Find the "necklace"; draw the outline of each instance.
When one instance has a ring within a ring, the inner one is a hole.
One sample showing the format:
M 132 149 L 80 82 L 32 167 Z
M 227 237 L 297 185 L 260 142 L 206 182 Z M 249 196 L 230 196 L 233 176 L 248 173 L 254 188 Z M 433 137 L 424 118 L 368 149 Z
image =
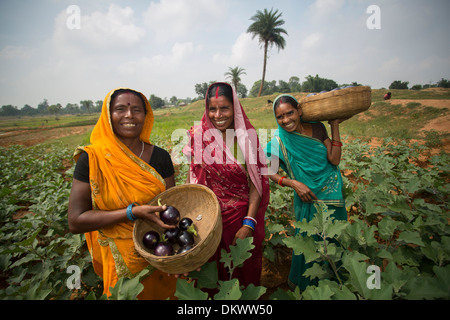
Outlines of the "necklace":
M 142 141 L 141 140 L 142 144 L 142 150 L 139 156 L 140 159 L 144 151 L 144 142 Z

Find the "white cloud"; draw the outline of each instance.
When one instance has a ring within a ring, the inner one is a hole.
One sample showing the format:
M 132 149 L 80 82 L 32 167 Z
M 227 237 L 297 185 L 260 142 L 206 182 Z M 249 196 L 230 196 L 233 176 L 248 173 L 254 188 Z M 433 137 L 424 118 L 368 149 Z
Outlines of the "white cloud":
M 173 46 L 170 54 L 164 55 L 160 54 L 150 57 L 144 57 L 138 60 L 132 60 L 121 64 L 118 68 L 119 74 L 128 76 L 140 73 L 145 73 L 155 75 L 162 75 L 168 71 L 173 71 L 185 64 L 192 58 L 194 54 L 199 54 L 202 50 L 202 46 L 200 45 L 195 46 L 192 42 L 180 43 L 176 42 Z
M 20 58 L 18 59 L 27 58 L 30 56 L 30 49 L 27 48 L 23 46 L 16 46 L 8 45 L 3 48 L 0 52 L 0 58 L 5 59 L 15 59 Z
M 302 49 L 308 50 L 309 49 L 313 49 L 320 45 L 322 40 L 323 36 L 324 35 L 319 32 L 315 32 L 315 33 L 308 35 L 302 42 Z
M 227 4 L 219 0 L 162 0 L 159 2 L 151 2 L 150 6 L 143 14 L 145 25 L 151 29 L 159 42 L 167 41 L 181 37 L 192 36 L 200 32 L 205 33 L 211 30 L 212 26 L 225 19 L 225 16 L 222 15 Z
M 323 23 L 323 21 L 337 14 L 342 8 L 345 4 L 346 0 L 317 0 L 309 6 L 309 14 L 313 21 Z
M 213 57 L 213 62 L 216 63 L 228 66 L 237 66 L 252 63 L 257 56 L 261 55 L 261 51 L 256 40 L 252 40 L 252 35 L 248 33 L 242 33 L 237 39 L 233 45 L 231 49 L 231 54 L 216 53 Z
M 53 36 L 54 43 L 58 48 L 72 50 L 77 49 L 83 51 L 84 49 L 107 50 L 113 49 L 119 51 L 137 43 L 145 36 L 146 32 L 144 28 L 137 26 L 134 15 L 134 11 L 129 7 L 123 8 L 114 4 L 110 4 L 107 13 L 96 11 L 89 15 L 84 15 L 81 11 L 81 23 L 79 29 L 71 29 L 67 27 L 67 20 L 72 17 L 65 10 L 58 15 L 55 20 L 55 30 Z

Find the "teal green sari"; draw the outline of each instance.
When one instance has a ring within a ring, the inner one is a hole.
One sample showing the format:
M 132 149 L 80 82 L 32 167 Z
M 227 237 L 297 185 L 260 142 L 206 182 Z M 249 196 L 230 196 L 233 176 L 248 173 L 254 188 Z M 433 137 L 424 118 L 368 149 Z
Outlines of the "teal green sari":
M 319 200 L 327 204 L 329 208 L 335 210 L 333 217 L 339 220 L 347 220 L 347 213 L 342 192 L 342 177 L 339 167 L 331 164 L 327 158 L 327 150 L 324 144 L 320 140 L 304 135 L 297 133 L 289 133 L 279 126 L 273 139 L 268 143 L 265 151 L 268 159 L 270 159 L 274 156 L 279 158 L 281 167 L 288 175 L 290 179 L 294 179 L 307 185 L 312 192 L 316 195 Z M 303 291 L 309 285 L 313 285 L 317 283 L 302 275 L 312 264 L 306 264 L 303 254 L 300 255 L 293 255 L 288 283 L 293 290 L 297 286 Z M 316 210 L 313 203 L 304 203 L 294 190 L 294 205 L 296 220 L 301 221 L 305 219 L 310 222 L 317 211 Z M 296 228 L 296 235 L 302 231 Z

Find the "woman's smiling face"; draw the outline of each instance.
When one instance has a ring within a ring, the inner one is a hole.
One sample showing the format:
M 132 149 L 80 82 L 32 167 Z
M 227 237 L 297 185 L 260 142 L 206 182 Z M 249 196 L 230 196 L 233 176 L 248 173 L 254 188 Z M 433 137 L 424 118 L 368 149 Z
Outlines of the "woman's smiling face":
M 275 110 L 275 116 L 278 123 L 283 129 L 289 132 L 299 131 L 301 127 L 301 122 L 300 118 L 302 113 L 301 110 L 296 108 L 289 103 L 281 103 Z
M 208 116 L 215 128 L 223 132 L 229 129 L 234 128 L 234 112 L 233 103 L 224 96 L 218 96 L 217 98 L 213 97 L 209 99 Z
M 141 132 L 143 128 L 145 120 L 145 107 L 141 99 L 132 93 L 127 92 L 117 95 L 111 103 L 110 109 L 112 126 L 115 134 L 121 139 L 139 138 Z

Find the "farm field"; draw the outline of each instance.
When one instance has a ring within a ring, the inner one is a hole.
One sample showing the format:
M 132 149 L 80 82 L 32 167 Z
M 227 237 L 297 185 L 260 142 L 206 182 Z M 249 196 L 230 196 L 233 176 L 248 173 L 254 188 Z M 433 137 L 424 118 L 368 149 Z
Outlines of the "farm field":
M 372 90 L 372 108 L 346 121 L 341 126 L 341 136 L 344 140 L 343 159 L 340 166 L 344 176 L 346 203 L 352 224 L 345 228 L 329 218 L 329 213 L 321 210 L 321 217 L 330 224 L 318 226 L 319 233 L 329 235 L 331 227 L 340 244 L 353 250 L 345 251 L 340 247 L 331 246 L 326 239 L 305 244 L 295 237 L 292 210 L 292 191 L 271 185 L 271 200 L 266 216 L 266 238 L 260 296 L 264 299 L 448 299 L 450 295 L 450 242 L 448 194 L 449 189 L 450 115 L 450 89 L 433 88 L 419 91 L 391 90 L 394 98 L 388 102 L 381 99 L 387 90 Z M 53 116 L 17 119 L 5 118 L 0 120 L 0 193 L 2 197 L 0 204 L 0 299 L 63 299 L 100 298 L 100 282 L 93 272 L 82 236 L 67 233 L 67 205 L 73 167 L 71 155 L 78 144 L 88 144 L 90 132 L 99 114 L 86 116 L 61 116 L 58 122 Z M 170 150 L 176 146 L 176 141 L 171 141 L 171 134 L 177 129 L 189 129 L 195 121 L 200 121 L 204 108 L 204 101 L 198 101 L 185 107 L 156 110 L 152 139 L 155 144 Z M 287 280 L 292 252 L 316 252 L 308 257 L 314 264 L 310 274 L 319 279 L 318 286 L 301 293 L 287 291 Z M 241 103 L 256 129 L 275 129 L 276 125 L 269 100 L 275 100 L 274 96 L 242 99 Z M 365 288 L 367 265 L 378 265 L 382 270 L 381 289 L 373 291 Z M 67 269 L 70 265 L 78 265 L 82 271 L 82 287 L 77 290 L 69 290 L 66 285 Z M 182 184 L 186 176 L 186 165 L 176 165 L 177 184 Z M 324 268 L 323 261 L 342 266 L 331 271 Z M 185 280 L 179 280 L 181 289 L 190 286 Z M 116 298 L 124 298 L 118 292 Z

